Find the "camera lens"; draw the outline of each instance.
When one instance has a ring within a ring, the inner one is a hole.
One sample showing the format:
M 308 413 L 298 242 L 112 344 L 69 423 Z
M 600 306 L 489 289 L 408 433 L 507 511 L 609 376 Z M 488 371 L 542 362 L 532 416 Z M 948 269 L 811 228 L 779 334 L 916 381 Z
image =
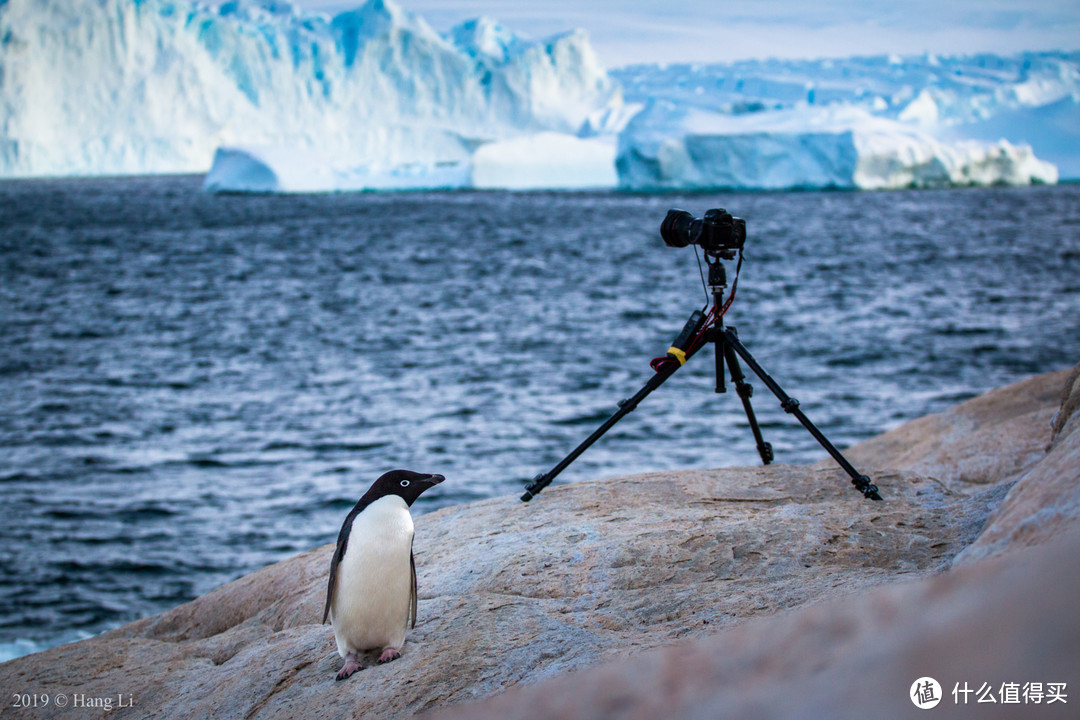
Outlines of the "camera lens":
M 676 209 L 671 209 L 661 224 L 660 231 L 661 236 L 667 246 L 672 247 L 685 247 L 691 243 L 691 227 L 695 217 L 689 212 Z

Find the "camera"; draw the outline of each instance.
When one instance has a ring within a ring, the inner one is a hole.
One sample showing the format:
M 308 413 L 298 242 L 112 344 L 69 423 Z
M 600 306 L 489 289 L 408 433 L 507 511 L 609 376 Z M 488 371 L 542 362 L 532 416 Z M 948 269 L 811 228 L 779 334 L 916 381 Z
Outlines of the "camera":
M 671 208 L 660 226 L 660 235 L 668 247 L 684 247 L 691 244 L 699 245 L 707 255 L 727 259 L 734 259 L 735 251 L 741 250 L 745 242 L 746 234 L 745 220 L 733 216 L 722 208 L 707 210 L 702 218 L 694 218 L 690 212 Z

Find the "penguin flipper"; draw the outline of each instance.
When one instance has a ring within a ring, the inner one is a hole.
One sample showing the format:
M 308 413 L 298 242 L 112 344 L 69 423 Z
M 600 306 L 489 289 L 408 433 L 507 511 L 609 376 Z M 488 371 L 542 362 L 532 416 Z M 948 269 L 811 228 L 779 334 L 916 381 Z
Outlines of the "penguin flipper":
M 415 628 L 417 613 L 417 579 L 414 555 L 410 547 L 410 565 L 411 575 L 410 598 L 410 609 L 411 627 Z
M 351 526 L 353 515 L 351 514 L 346 520 L 339 534 L 337 545 L 333 554 L 330 566 L 327 593 L 322 624 L 325 624 L 329 614 L 336 585 L 336 572 L 339 565 L 344 557 L 347 546 L 349 533 Z
M 334 555 L 331 562 L 324 612 L 321 623 L 325 624 L 327 620 L 330 610 L 336 582 L 336 571 L 340 561 L 341 552 L 335 551 Z

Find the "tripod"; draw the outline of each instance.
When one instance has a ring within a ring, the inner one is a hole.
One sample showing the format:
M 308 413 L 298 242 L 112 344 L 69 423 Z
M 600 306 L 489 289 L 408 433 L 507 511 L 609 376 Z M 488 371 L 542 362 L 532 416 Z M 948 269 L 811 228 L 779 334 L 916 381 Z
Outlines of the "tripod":
M 732 383 L 741 400 L 763 464 L 768 465 L 774 458 L 772 445 L 765 441 L 750 401 L 754 390 L 746 380 L 739 363 L 740 357 L 777 398 L 785 411 L 795 416 L 817 441 L 837 462 L 850 477 L 852 483 L 867 499 L 882 500 L 877 488 L 866 475 L 860 474 L 854 467 L 800 409 L 798 401 L 790 397 L 764 370 L 740 341 L 735 327 L 724 327 L 723 317 L 733 300 L 738 277 L 738 269 L 730 296 L 725 303 L 724 292 L 727 285 L 726 271 L 719 257 L 712 258 L 706 253 L 706 261 L 709 267 L 708 283 L 712 296 L 712 305 L 707 314 L 699 310 L 693 313 L 665 356 L 654 359 L 651 365 L 656 372 L 635 395 L 618 403 L 618 410 L 595 431 L 548 472 L 537 475 L 526 488 L 520 500 L 528 502 L 552 482 L 554 478 L 628 413 L 632 412 L 642 400 L 659 387 L 702 347 L 709 342 L 715 345 L 716 393 L 725 393 L 725 363 L 729 369 Z M 733 259 L 734 253 L 726 258 Z

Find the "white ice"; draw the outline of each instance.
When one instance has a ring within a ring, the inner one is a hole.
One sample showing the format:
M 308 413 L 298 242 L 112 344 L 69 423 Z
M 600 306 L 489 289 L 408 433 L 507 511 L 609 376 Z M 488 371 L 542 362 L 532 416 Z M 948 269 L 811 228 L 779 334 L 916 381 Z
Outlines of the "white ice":
M 0 5 L 0 177 L 205 172 L 209 191 L 288 192 L 422 188 L 775 188 L 806 187 L 883 188 L 949 185 L 1047 183 L 1080 177 L 1080 53 L 1030 53 L 1013 56 L 890 56 L 798 61 L 761 60 L 717 65 L 642 65 L 607 72 L 599 63 L 584 31 L 537 40 L 523 38 L 488 18 L 469 21 L 442 35 L 391 0 L 373 0 L 335 15 L 301 12 L 285 1 L 231 0 L 213 8 L 190 0 L 8 0 Z

